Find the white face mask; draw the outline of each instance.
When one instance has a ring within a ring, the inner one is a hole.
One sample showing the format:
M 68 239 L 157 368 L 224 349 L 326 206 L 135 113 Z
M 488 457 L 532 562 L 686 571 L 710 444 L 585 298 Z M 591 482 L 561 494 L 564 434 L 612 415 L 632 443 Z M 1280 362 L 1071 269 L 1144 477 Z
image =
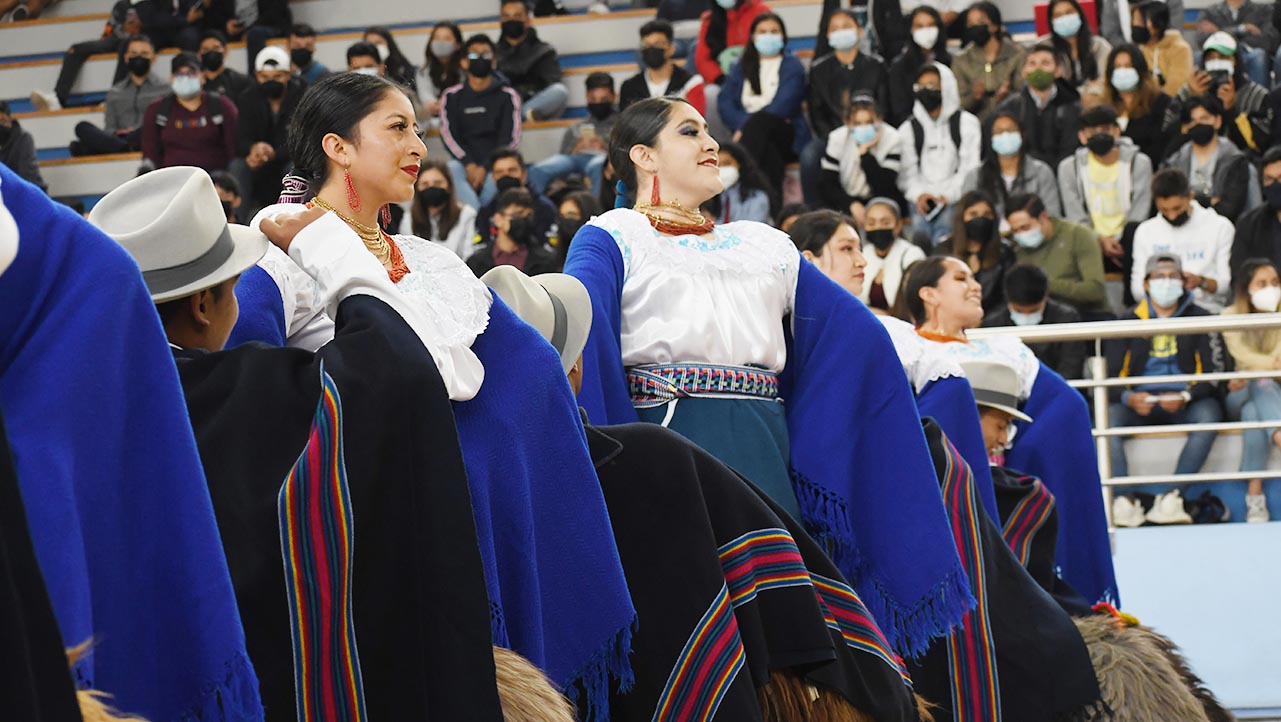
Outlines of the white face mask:
M 176 95 L 180 98 L 187 99 L 194 97 L 201 92 L 201 83 L 198 77 L 187 75 L 176 76 L 171 79 L 171 87 Z
M 1267 286 L 1253 292 L 1250 297 L 1253 308 L 1258 311 L 1263 312 L 1276 312 L 1281 304 L 1281 286 Z
M 378 49 L 379 56 L 381 61 L 385 63 L 388 57 L 389 53 L 389 47 L 384 44 L 378 43 L 373 46 Z
M 912 34 L 913 40 L 918 47 L 925 50 L 932 50 L 934 47 L 939 35 L 939 28 L 935 26 L 913 29 Z
M 373 76 L 379 75 L 379 70 L 375 67 L 363 67 L 351 71 L 358 74 Z
M 728 189 L 739 182 L 740 174 L 739 168 L 734 166 L 721 166 L 719 169 L 719 174 L 723 184 L 724 189 Z

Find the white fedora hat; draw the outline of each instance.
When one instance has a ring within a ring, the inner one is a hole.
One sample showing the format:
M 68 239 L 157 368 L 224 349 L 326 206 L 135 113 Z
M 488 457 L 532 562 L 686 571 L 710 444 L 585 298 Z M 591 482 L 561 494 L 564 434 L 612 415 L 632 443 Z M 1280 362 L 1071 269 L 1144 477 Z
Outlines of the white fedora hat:
M 960 364 L 971 386 L 978 405 L 997 409 L 1025 422 L 1033 422 L 1032 418 L 1018 409 L 1018 395 L 1020 387 L 1018 376 L 1015 368 L 1002 363 L 987 361 L 965 361 Z
M 512 266 L 504 265 L 493 268 L 480 279 L 523 320 L 535 328 L 555 349 L 561 358 L 563 369 L 567 374 L 582 353 L 590 333 L 592 318 L 591 300 L 585 286 L 577 279 L 571 276 L 557 273 L 541 274 L 531 278 Z
M 138 264 L 153 301 L 159 303 L 184 297 L 227 281 L 254 265 L 266 252 L 269 242 L 259 230 L 228 224 L 218 194 L 210 177 L 203 169 L 192 167 L 170 167 L 150 172 L 129 181 L 102 198 L 91 211 L 89 220 L 126 249 Z

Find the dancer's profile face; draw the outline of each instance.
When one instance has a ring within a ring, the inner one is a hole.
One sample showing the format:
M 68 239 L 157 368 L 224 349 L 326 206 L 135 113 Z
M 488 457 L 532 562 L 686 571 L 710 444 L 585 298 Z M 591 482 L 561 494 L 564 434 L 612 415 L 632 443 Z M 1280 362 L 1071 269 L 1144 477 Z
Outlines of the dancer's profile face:
M 683 102 L 672 102 L 668 119 L 654 147 L 649 149 L 646 171 L 656 170 L 659 180 L 661 201 L 678 201 L 689 208 L 698 208 L 708 200 L 722 192 L 723 187 L 719 172 L 719 145 L 709 134 L 706 121 L 692 106 Z M 650 186 L 642 181 L 638 194 L 639 198 L 647 200 Z
M 426 148 L 419 136 L 412 105 L 404 93 L 390 89 L 356 127 L 356 142 L 346 145 L 350 166 L 349 171 L 362 198 L 367 197 L 378 207 L 387 203 L 403 203 L 413 198 L 420 163 L 426 156 Z
M 938 321 L 943 321 L 950 325 L 954 323 L 965 329 L 976 328 L 981 323 L 983 315 L 982 300 L 982 288 L 967 265 L 958 259 L 950 258 L 945 261 L 947 269 L 935 286 L 921 289 L 921 297 Z

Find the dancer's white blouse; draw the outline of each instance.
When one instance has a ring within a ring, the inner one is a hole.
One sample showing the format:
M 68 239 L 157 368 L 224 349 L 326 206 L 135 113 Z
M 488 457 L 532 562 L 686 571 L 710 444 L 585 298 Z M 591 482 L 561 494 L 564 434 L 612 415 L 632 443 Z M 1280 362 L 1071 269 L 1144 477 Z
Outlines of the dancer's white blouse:
M 741 221 L 714 227 L 712 240 L 697 236 L 664 236 L 655 231 L 644 215 L 629 209 L 615 209 L 591 219 L 588 224 L 607 231 L 617 244 L 623 260 L 620 342 L 624 367 L 648 364 L 697 363 L 745 366 L 752 365 L 778 372 L 786 363 L 786 345 L 782 319 L 792 311 L 801 258 L 787 234 L 757 222 Z
M 1020 400 L 1026 400 L 1030 395 L 1040 368 L 1039 361 L 1032 351 L 1016 336 L 996 336 L 991 338 L 969 340 L 968 342 L 939 342 L 922 338 L 927 347 L 932 347 L 939 353 L 950 357 L 958 363 L 964 363 L 968 361 L 987 361 L 1001 363 L 1014 369 L 1018 375 L 1020 386 Z

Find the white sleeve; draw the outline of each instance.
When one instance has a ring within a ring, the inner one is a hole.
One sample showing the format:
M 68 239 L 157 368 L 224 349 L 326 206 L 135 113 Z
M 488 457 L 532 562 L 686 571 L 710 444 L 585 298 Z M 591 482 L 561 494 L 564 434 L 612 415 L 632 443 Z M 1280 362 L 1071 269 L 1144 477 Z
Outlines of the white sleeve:
M 331 319 L 335 318 L 341 301 L 353 295 L 369 295 L 384 301 L 408 323 L 435 361 L 452 399 L 461 401 L 472 398 L 478 391 L 483 380 L 484 370 L 479 360 L 469 348 L 450 347 L 438 342 L 443 336 L 429 319 L 409 302 L 390 280 L 384 267 L 364 246 L 358 235 L 331 211 L 299 232 L 290 245 L 289 256 L 316 281 L 319 299 Z
M 909 119 L 900 126 L 899 133 L 901 140 L 901 168 L 898 178 L 898 184 L 900 189 L 904 194 L 909 205 L 914 205 L 919 197 L 927 191 L 922 187 L 920 180 L 920 163 L 916 150 L 914 132 Z
M 1215 261 L 1214 265 L 1217 290 L 1215 296 L 1225 307 L 1232 302 L 1230 284 L 1231 280 L 1230 257 L 1234 241 L 1235 229 L 1231 222 L 1224 219 L 1216 238 Z
M 957 111 L 962 113 L 960 124 L 960 146 L 957 150 L 958 156 L 958 163 L 957 170 L 947 182 L 945 186 L 941 191 L 949 205 L 954 204 L 960 200 L 965 179 L 970 172 L 978 168 L 981 162 L 980 155 L 982 136 L 982 129 L 980 123 L 974 115 L 964 111 Z
M 275 282 L 282 297 L 283 315 L 286 326 L 286 342 L 288 346 L 314 352 L 331 339 L 334 331 L 334 325 L 318 297 L 316 282 L 285 253 L 273 245 L 269 245 L 266 255 L 257 263 Z
M 1148 258 L 1151 254 L 1151 242 L 1149 238 L 1150 232 L 1154 227 L 1150 224 L 1155 223 L 1156 219 L 1141 223 L 1136 229 L 1133 242 L 1132 257 L 1133 262 L 1130 282 L 1132 294 L 1137 302 L 1144 297 L 1143 283 L 1145 274 L 1145 268 Z

